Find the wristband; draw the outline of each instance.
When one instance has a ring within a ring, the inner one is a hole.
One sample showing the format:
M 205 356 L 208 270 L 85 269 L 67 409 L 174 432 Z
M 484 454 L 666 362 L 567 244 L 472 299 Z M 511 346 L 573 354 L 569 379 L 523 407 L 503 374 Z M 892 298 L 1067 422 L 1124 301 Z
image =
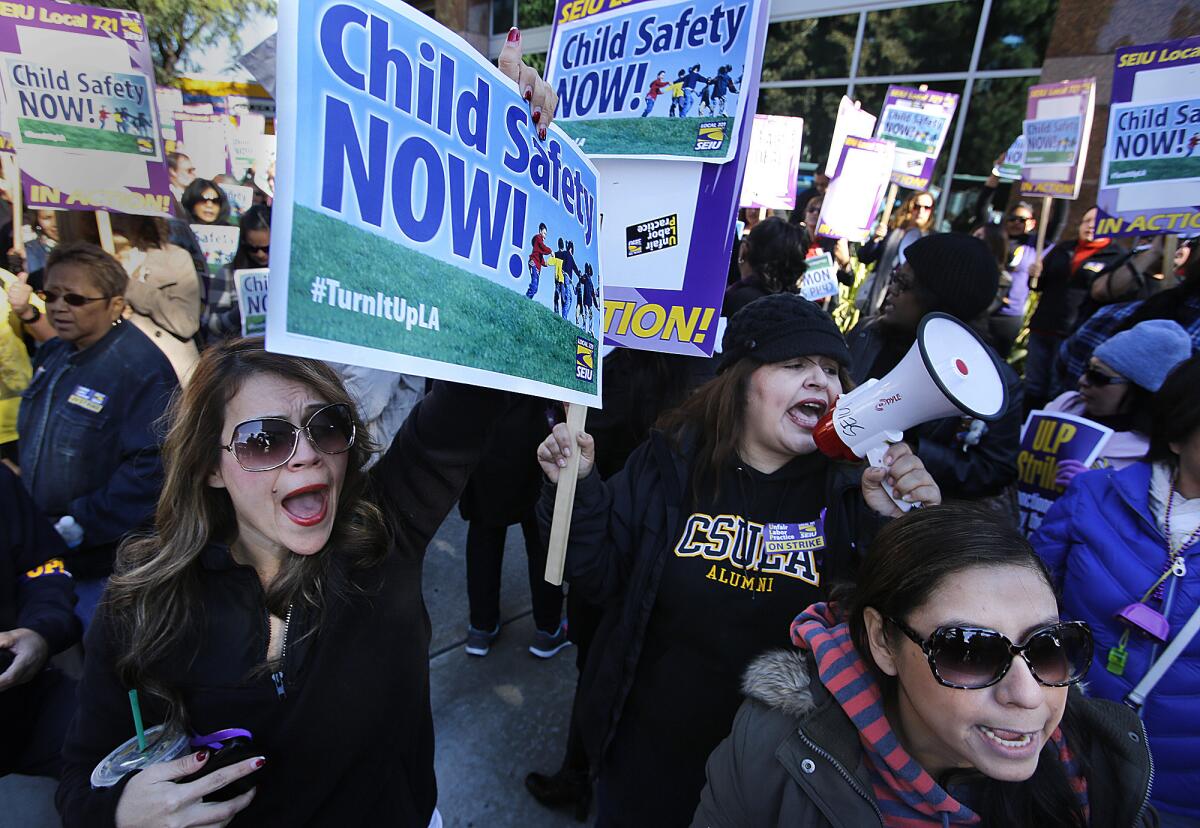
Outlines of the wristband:
M 20 322 L 27 325 L 35 323 L 41 318 L 42 314 L 39 308 L 33 305 L 29 305 L 33 312 L 29 318 L 21 317 L 19 314 L 17 317 Z

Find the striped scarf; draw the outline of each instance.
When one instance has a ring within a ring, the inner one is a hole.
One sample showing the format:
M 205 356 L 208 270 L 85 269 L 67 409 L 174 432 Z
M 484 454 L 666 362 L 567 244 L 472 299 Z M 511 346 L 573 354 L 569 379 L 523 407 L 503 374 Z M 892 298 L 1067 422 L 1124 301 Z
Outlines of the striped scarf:
M 797 617 L 791 627 L 792 641 L 798 648 L 811 650 L 816 661 L 819 678 L 857 728 L 866 757 L 876 803 L 882 812 L 884 828 L 926 828 L 931 825 L 979 825 L 980 817 L 948 793 L 902 747 L 886 717 L 880 687 L 853 645 L 847 624 L 843 622 L 835 604 L 815 603 Z M 1086 810 L 1086 784 L 1059 728 L 1051 737 L 1075 790 Z

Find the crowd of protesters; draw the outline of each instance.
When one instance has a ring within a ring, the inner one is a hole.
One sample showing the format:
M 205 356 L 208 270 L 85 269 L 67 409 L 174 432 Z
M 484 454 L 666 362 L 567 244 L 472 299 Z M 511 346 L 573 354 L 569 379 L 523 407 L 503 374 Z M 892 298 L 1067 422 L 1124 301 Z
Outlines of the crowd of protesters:
M 555 402 L 274 353 L 242 332 L 234 272 L 270 265 L 271 205 L 260 202 L 243 214 L 233 264 L 210 273 L 189 226 L 230 224 L 227 194 L 179 152 L 169 156 L 175 219 L 114 215 L 111 251 L 78 213 L 35 210 L 6 280 L 0 343 L 0 772 L 55 776 L 64 825 L 439 825 L 429 674 L 430 621 L 420 587 L 426 546 L 456 503 L 467 524 L 465 652 L 483 659 L 501 634 L 500 577 L 507 528 L 520 526 L 530 573 L 529 653 L 550 659 L 574 643 L 579 674 L 566 744 L 558 771 L 533 770 L 524 783 L 536 800 L 605 828 L 621 826 L 1200 826 L 1200 638 L 1185 647 L 1146 697 L 1129 700 L 1200 606 L 1200 250 L 1186 239 L 1170 262 L 1161 247 L 1096 238 L 1093 207 L 1060 239 L 1067 210 L 1057 210 L 1040 243 L 1035 207 L 985 182 L 968 232 L 940 232 L 935 191 L 909 192 L 861 247 L 814 233 L 829 179 L 818 175 L 791 219 L 766 217 L 735 242 L 719 352 L 710 360 L 616 349 L 605 360 L 604 407 L 575 435 Z M 993 420 L 951 416 L 909 428 L 877 467 L 827 458 L 813 435 L 840 395 L 895 368 L 913 347 L 927 314 L 945 314 L 978 334 L 1001 375 L 1007 403 Z M 1031 538 L 1019 532 L 1017 485 L 1022 423 L 1035 408 L 1087 418 L 1114 432 L 1096 463 L 1061 462 L 1055 472 L 1061 495 Z M 92 770 L 128 738 L 131 690 L 146 724 L 188 736 L 194 749 L 100 786 Z M 542 579 L 557 489 L 572 459 L 579 461 L 563 589 Z M 821 305 L 800 297 L 808 257 L 831 254 L 841 291 Z M 544 113 L 554 93 L 521 59 L 511 36 L 500 66 Z M 209 768 L 231 725 L 251 732 L 254 748 L 223 768 Z M 767 536 L 796 531 L 809 542 L 768 548 Z M 81 670 L 53 657 L 82 645 Z

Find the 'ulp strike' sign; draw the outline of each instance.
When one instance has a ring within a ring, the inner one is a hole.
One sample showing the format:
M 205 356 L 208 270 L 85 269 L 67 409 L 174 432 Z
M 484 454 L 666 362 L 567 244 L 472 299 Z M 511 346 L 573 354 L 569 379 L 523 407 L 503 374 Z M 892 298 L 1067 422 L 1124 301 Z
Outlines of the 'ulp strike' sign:
M 511 82 L 459 37 L 398 0 L 359 0 L 337 3 L 303 0 L 281 6 L 278 88 L 280 135 L 267 339 L 270 349 L 496 387 L 593 405 L 599 405 L 598 317 L 587 315 L 574 324 L 554 309 L 575 304 L 575 296 L 600 297 L 595 170 L 564 135 L 552 127 L 545 142 L 536 138 L 528 106 Z

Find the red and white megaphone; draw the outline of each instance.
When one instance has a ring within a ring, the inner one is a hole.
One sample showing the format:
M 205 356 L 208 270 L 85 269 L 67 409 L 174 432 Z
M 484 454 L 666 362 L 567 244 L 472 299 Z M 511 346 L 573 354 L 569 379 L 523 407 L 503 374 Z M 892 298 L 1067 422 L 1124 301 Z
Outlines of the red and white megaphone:
M 831 411 L 823 416 L 812 433 L 819 451 L 834 459 L 854 460 L 866 458 L 872 466 L 881 466 L 889 444 L 901 441 L 907 428 L 960 413 L 985 421 L 996 421 L 1007 408 L 1007 392 L 996 361 L 977 334 L 953 317 L 943 313 L 929 313 L 919 324 L 915 343 L 898 365 L 882 379 L 869 379 L 854 390 L 840 396 Z M 893 497 L 904 512 L 913 506 Z

